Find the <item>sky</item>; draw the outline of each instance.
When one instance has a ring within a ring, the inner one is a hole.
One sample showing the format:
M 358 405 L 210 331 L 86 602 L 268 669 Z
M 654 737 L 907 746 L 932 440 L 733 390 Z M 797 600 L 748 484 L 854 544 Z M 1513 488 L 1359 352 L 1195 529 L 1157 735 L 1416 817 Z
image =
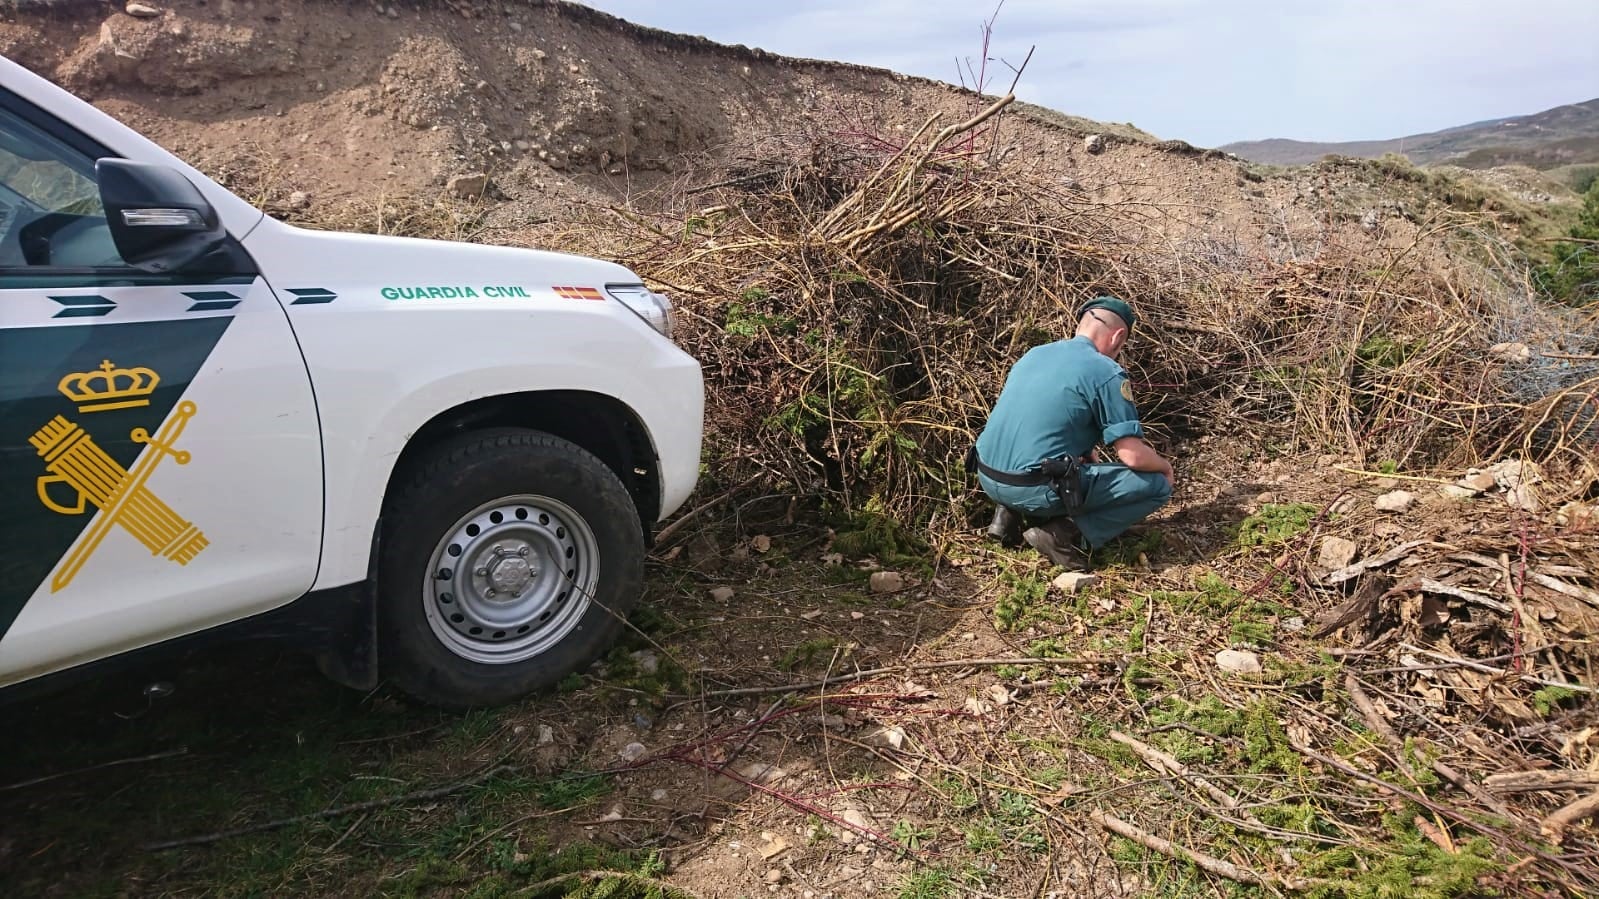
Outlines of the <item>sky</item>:
M 1004 0 L 995 14 L 997 0 L 578 0 L 636 23 L 792 56 L 848 61 L 971 86 L 982 59 L 983 22 L 993 18 L 987 91 L 1002 94 L 1031 46 L 1036 48 L 1017 88 L 1018 99 L 1096 120 L 1132 124 L 1163 139 L 1181 139 L 1203 147 L 1274 137 L 1329 141 L 1395 138 L 1488 119 L 1526 114 L 1599 97 L 1599 0 Z

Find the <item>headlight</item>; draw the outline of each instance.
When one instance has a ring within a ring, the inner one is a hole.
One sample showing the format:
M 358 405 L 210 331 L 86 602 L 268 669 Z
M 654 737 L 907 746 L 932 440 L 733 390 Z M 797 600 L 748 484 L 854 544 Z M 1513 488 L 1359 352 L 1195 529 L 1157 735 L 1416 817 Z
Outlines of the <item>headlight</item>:
M 642 285 L 607 285 L 606 290 L 609 295 L 623 304 L 661 334 L 670 339 L 673 331 L 673 320 L 671 304 L 667 296 L 653 292 Z

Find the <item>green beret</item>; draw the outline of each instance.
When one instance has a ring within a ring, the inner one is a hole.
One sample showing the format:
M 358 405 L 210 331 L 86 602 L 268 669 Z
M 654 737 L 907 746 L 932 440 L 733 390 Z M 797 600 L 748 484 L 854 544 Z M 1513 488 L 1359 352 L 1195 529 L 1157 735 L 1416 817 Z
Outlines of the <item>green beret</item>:
M 1100 296 L 1085 304 L 1078 317 L 1085 315 L 1092 309 L 1104 309 L 1116 315 L 1125 322 L 1130 334 L 1136 322 L 1136 317 L 1129 303 L 1111 296 Z

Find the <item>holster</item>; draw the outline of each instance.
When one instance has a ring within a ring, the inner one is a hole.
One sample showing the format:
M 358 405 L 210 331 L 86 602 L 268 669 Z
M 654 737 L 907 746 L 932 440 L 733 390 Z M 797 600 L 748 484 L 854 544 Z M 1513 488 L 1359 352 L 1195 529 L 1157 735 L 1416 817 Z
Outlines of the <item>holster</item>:
M 1082 461 L 1074 457 L 1065 457 L 1042 460 L 1037 467 L 1024 472 L 1011 472 L 995 469 L 982 462 L 974 444 L 968 450 L 966 457 L 966 467 L 969 472 L 981 474 L 1000 484 L 1022 487 L 1049 485 L 1054 491 L 1064 507 L 1066 516 L 1074 515 L 1081 509 L 1085 496 L 1081 475 Z

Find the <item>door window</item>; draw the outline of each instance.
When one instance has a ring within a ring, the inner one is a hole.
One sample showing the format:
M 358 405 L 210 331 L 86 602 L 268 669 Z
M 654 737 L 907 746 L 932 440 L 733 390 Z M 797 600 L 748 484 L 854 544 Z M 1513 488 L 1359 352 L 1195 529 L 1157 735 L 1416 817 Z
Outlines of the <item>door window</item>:
M 117 252 L 102 207 L 94 171 L 94 160 L 0 107 L 0 274 L 21 269 L 36 271 L 40 269 L 123 267 L 124 262 Z

